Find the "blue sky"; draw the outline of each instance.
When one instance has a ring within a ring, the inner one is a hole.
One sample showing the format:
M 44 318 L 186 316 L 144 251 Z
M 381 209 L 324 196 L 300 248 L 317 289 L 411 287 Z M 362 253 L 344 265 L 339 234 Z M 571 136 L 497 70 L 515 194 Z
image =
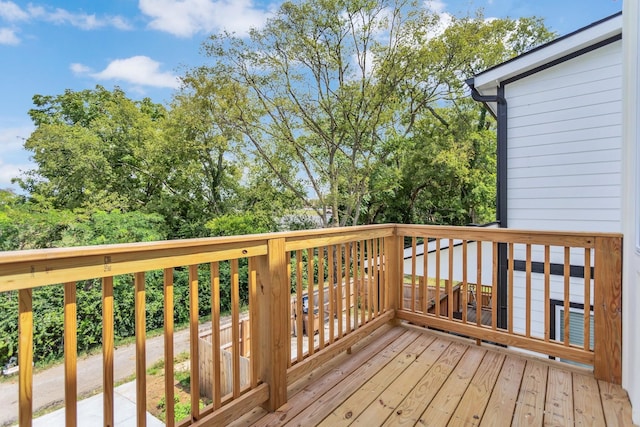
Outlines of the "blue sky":
M 16 188 L 10 184 L 11 178 L 32 167 L 28 154 L 21 146 L 34 128 L 27 114 L 32 105 L 33 94 L 56 95 L 63 93 L 65 89 L 80 90 L 94 88 L 97 83 L 109 89 L 117 85 L 123 89 L 130 98 L 137 99 L 147 96 L 156 102 L 167 103 L 178 84 L 177 77 L 187 68 L 202 64 L 204 59 L 199 50 L 207 35 L 226 29 L 243 35 L 252 27 L 260 27 L 281 2 L 242 0 L 120 0 L 10 1 L 0 0 L 0 188 Z M 461 16 L 482 7 L 487 18 L 536 16 L 543 17 L 547 26 L 561 36 L 621 10 L 623 0 L 440 0 L 430 2 L 431 7 L 440 13 Z

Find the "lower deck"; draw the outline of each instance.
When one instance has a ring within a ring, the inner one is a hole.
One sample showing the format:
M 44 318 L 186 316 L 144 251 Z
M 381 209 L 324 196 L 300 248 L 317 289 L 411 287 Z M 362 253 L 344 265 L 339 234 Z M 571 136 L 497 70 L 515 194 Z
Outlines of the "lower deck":
M 528 357 L 516 352 L 488 345 L 478 346 L 472 341 L 408 325 L 388 326 L 379 329 L 353 347 L 350 354 L 344 353 L 289 387 L 287 404 L 270 414 L 258 407 L 231 425 L 248 425 L 333 426 L 352 425 L 381 426 L 414 425 L 437 426 L 474 426 L 543 425 L 632 426 L 630 402 L 626 393 L 620 386 L 596 380 L 589 371 L 545 359 Z

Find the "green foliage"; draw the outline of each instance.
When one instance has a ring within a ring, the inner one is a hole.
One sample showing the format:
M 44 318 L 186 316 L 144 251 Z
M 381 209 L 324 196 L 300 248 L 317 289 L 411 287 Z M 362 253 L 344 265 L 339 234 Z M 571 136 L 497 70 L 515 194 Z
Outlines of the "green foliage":
M 212 236 L 229 236 L 251 234 L 265 233 L 269 232 L 276 231 L 276 225 L 271 217 L 260 213 L 255 214 L 250 212 L 245 213 L 227 214 L 217 217 L 209 221 L 205 226 L 210 232 Z
M 0 293 L 0 313 L 4 313 L 0 317 L 0 366 L 3 366 L 8 361 L 10 357 L 17 354 L 18 332 L 17 314 L 18 312 L 18 291 L 8 292 Z M 15 312 L 16 316 L 8 315 Z
M 53 207 L 63 209 L 73 209 L 87 207 L 110 210 L 116 206 L 128 211 L 142 208 L 160 198 L 169 169 L 159 170 L 150 156 L 161 137 L 161 128 L 166 112 L 162 106 L 151 103 L 148 99 L 138 102 L 130 101 L 121 90 L 116 88 L 111 92 L 98 85 L 95 90 L 72 91 L 67 89 L 63 95 L 53 96 L 34 95 L 33 100 L 36 107 L 28 112 L 37 128 L 25 143 L 25 148 L 33 153 L 33 159 L 38 167 L 18 180 L 24 190 L 51 200 Z
M 494 129 L 477 128 L 477 121 L 480 114 L 473 104 L 458 102 L 458 108 L 444 107 L 434 111 L 437 116 L 426 116 L 416 122 L 413 137 L 402 140 L 401 146 L 377 172 L 376 178 L 383 174 L 389 174 L 396 184 L 394 191 L 376 191 L 370 201 L 368 214 L 371 222 L 422 223 L 459 225 L 488 222 L 495 220 L 496 150 Z M 376 179 L 377 185 L 382 185 L 383 179 Z

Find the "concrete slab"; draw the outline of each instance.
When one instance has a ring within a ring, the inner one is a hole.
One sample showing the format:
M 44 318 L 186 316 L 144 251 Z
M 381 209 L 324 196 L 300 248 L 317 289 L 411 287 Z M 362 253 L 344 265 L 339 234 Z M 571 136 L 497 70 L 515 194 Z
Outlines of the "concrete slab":
M 135 381 L 121 385 L 114 390 L 114 419 L 115 427 L 136 427 L 136 411 L 135 398 L 136 394 Z M 99 426 L 103 425 L 103 394 L 101 393 L 78 402 L 77 411 L 78 425 L 83 426 Z M 64 408 L 62 408 L 33 420 L 33 427 L 65 427 L 65 417 Z M 146 422 L 148 427 L 164 427 L 164 423 L 147 412 Z

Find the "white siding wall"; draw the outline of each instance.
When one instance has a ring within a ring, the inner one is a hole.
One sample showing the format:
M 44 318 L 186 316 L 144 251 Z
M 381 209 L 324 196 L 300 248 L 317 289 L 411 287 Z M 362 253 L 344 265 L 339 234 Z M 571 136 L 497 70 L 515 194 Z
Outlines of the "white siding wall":
M 575 231 L 618 232 L 622 230 L 621 214 L 622 204 L 622 57 L 621 42 L 619 41 L 507 85 L 505 91 L 508 104 L 508 171 L 507 188 L 508 228 Z M 532 334 L 544 337 L 544 310 L 550 309 L 543 304 L 543 274 L 533 274 L 532 279 Z M 524 272 L 514 272 L 514 331 L 523 332 L 525 327 Z M 571 278 L 570 301 L 582 303 L 584 294 L 584 279 Z M 564 285 L 562 276 L 551 276 L 551 299 L 564 300 Z M 584 265 L 584 251 L 571 250 L 571 265 Z M 555 247 L 551 255 L 551 262 L 563 264 L 563 250 Z M 533 248 L 532 261 L 544 261 L 542 248 Z M 514 259 L 525 260 L 524 248 L 516 248 Z
M 507 184 L 508 228 L 546 230 L 621 232 L 621 182 L 622 91 L 621 42 L 618 41 L 507 85 L 505 91 L 508 104 L 508 175 Z
M 481 273 L 482 285 L 488 286 L 492 285 L 493 279 L 493 246 L 491 242 L 482 242 L 482 269 Z M 477 242 L 469 242 L 467 249 L 467 279 L 468 283 L 477 283 Z M 449 279 L 449 256 L 448 239 L 441 239 L 440 264 L 440 280 Z M 463 281 L 462 245 L 454 245 L 454 259 L 452 276 L 454 281 Z M 433 251 L 436 245 L 432 241 L 429 246 L 432 251 L 428 253 L 427 276 L 431 278 L 436 278 L 436 255 Z M 407 258 L 411 253 L 411 247 L 405 250 L 404 270 L 403 271 L 405 275 L 412 275 L 412 262 L 411 258 Z M 424 276 L 424 255 L 418 255 L 416 258 L 416 276 Z

